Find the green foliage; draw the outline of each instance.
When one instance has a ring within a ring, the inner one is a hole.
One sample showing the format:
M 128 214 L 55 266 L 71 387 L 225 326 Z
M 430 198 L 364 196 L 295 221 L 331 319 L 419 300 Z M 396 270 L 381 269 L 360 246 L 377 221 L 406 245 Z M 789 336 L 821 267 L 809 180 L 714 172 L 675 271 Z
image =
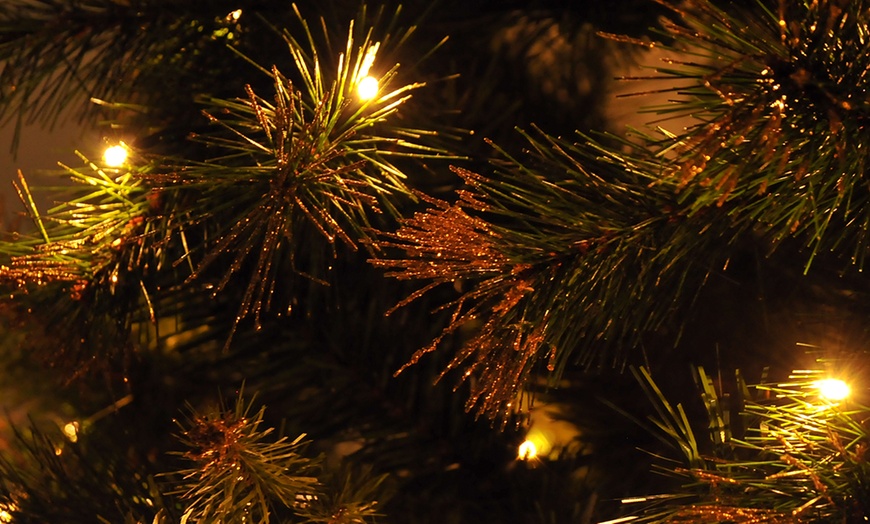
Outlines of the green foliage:
M 49 337 L 63 333 L 49 355 L 41 355 L 50 361 L 66 360 L 68 364 L 101 367 L 93 358 L 94 353 L 110 359 L 127 347 L 134 324 L 155 316 L 151 301 L 156 289 L 155 276 L 167 263 L 166 245 L 162 243 L 170 219 L 153 219 L 154 196 L 138 176 L 137 168 L 128 165 L 116 168 L 96 164 L 82 156 L 85 166 L 81 168 L 64 167 L 67 175 L 75 184 L 48 188 L 46 192 L 60 202 L 48 211 L 40 211 L 35 204 L 34 193 L 21 173 L 16 188 L 34 226 L 32 233 L 19 233 L 14 240 L 0 240 L 0 279 L 10 294 L 20 298 L 9 305 L 21 317 L 35 317 L 58 328 Z M 24 321 L 35 325 L 32 318 Z
M 292 289 L 292 279 L 278 283 L 281 274 L 290 271 L 318 280 L 328 262 L 319 246 L 325 243 L 334 258 L 336 241 L 353 249 L 368 237 L 371 217 L 386 210 L 395 217 L 400 200 L 413 198 L 404 181 L 407 176 L 395 159 L 422 159 L 447 157 L 443 151 L 424 144 L 434 133 L 403 127 L 398 110 L 423 83 L 398 84 L 398 65 L 384 64 L 378 51 L 394 37 L 371 28 L 361 30 L 350 25 L 344 50 L 335 59 L 335 70 L 328 70 L 318 51 L 321 40 L 328 49 L 331 36 L 326 32 L 317 40 L 299 10 L 294 8 L 306 38 L 302 44 L 288 32 L 282 33 L 295 69 L 290 76 L 255 65 L 272 79 L 273 96 L 267 99 L 257 95 L 249 84 L 246 99 L 201 98 L 213 127 L 195 135 L 195 140 L 205 145 L 206 161 L 159 159 L 147 180 L 166 193 L 177 194 L 188 221 L 205 223 L 210 239 L 183 255 L 195 265 L 194 278 L 200 277 L 220 259 L 225 268 L 222 277 L 210 287 L 219 294 L 233 277 L 249 270 L 249 283 L 242 297 L 233 330 L 250 314 L 259 326 L 262 312 L 270 310 L 276 290 Z M 358 87 L 372 74 L 378 89 L 369 99 L 359 96 Z M 373 34 L 379 34 L 383 41 L 373 41 Z M 287 304 L 278 304 L 276 309 L 287 310 Z
M 767 285 L 764 276 L 776 273 L 778 284 L 805 270 L 802 285 L 861 313 L 860 276 L 827 289 L 827 268 L 862 267 L 869 219 L 867 185 L 867 2 L 745 2 L 725 8 L 708 1 L 665 3 L 670 15 L 644 47 L 668 54 L 654 76 L 677 101 L 657 109 L 659 128 L 633 130 L 626 138 L 564 132 L 595 121 L 595 113 L 562 96 L 581 92 L 577 71 L 607 75 L 606 40 L 573 53 L 596 29 L 562 12 L 596 13 L 599 7 L 558 2 L 461 5 L 450 1 L 408 12 L 387 1 L 373 11 L 338 2 L 121 0 L 13 0 L 0 17 L 0 121 L 51 120 L 89 98 L 112 116 L 111 129 L 137 136 L 128 165 L 65 167 L 75 187 L 51 193 L 60 203 L 43 212 L 23 175 L 17 185 L 34 231 L 0 242 L 3 313 L 27 334 L 15 339 L 82 389 L 83 399 L 69 399 L 69 409 L 85 412 L 84 404 L 110 405 L 100 416 L 124 424 L 124 432 L 86 418 L 77 442 L 20 433 L 23 452 L 0 460 L 0 503 L 21 521 L 128 522 L 419 522 L 592 521 L 601 512 L 594 458 L 567 455 L 533 464 L 515 458 L 527 397 L 549 387 L 586 406 L 595 395 L 629 395 L 615 383 L 599 389 L 586 372 L 671 357 L 686 333 L 707 329 L 703 300 L 729 286 L 710 286 L 711 278 Z M 652 428 L 684 464 L 662 469 L 685 484 L 681 490 L 640 497 L 653 504 L 637 522 L 848 520 L 867 513 L 865 407 L 856 402 L 818 408 L 808 374 L 783 385 L 741 383 L 728 398 L 702 368 L 697 376 L 712 441 L 705 443 L 692 406 L 671 403 L 656 374 L 641 369 L 638 383 L 655 402 Z M 203 410 L 213 392 L 237 388 L 243 382 L 262 395 L 274 420 L 241 398 L 233 405 Z M 559 126 L 509 134 L 502 124 L 555 104 L 557 113 L 540 117 Z M 178 435 L 186 450 L 167 457 L 170 415 L 186 402 L 193 406 Z M 452 30 L 465 35 L 436 68 L 418 67 Z M 477 133 L 457 147 L 479 154 L 467 164 L 443 145 L 469 122 Z M 596 438 L 615 447 L 613 416 L 576 412 L 609 427 Z M 379 79 L 378 93 L 365 101 L 355 91 L 368 73 Z M 528 71 L 559 72 L 523 96 Z M 445 85 L 455 66 L 477 74 Z M 763 290 L 754 288 L 753 312 L 765 309 Z M 590 448 L 597 456 L 629 462 L 614 451 Z M 689 118 L 688 128 L 667 130 L 672 118 Z M 483 153 L 481 130 L 499 136 Z M 514 54 L 517 68 L 504 67 L 498 53 Z M 311 444 L 276 435 L 281 434 L 311 434 Z M 589 68 L 559 62 L 602 58 Z M 100 380 L 75 381 L 93 366 Z M 134 407 L 117 410 L 118 390 Z M 597 79 L 587 100 L 603 99 Z M 761 267 L 747 270 L 742 249 Z
M 684 466 L 673 469 L 667 466 L 661 468 L 687 481 L 678 492 L 626 500 L 628 504 L 646 503 L 650 508 L 639 515 L 635 522 L 668 522 L 681 521 L 704 522 L 856 522 L 867 513 L 868 467 L 864 456 L 870 439 L 866 425 L 868 407 L 850 399 L 834 400 L 825 397 L 819 381 L 831 377 L 824 365 L 814 369 L 794 371 L 787 383 L 744 385 L 738 372 L 737 389 L 745 394 L 724 396 L 713 387 L 711 378 L 698 368 L 698 378 L 709 417 L 709 437 L 713 452 L 704 458 L 698 453 L 699 446 L 680 406 L 677 426 L 673 425 L 674 410 L 649 375 L 642 369 L 643 379 L 662 417 L 654 421 L 667 437 L 684 451 Z
M 659 121 L 665 126 L 670 118 L 691 117 L 695 124 L 671 134 L 653 146 L 665 160 L 663 175 L 681 189 L 681 199 L 692 213 L 706 213 L 715 206 L 726 209 L 731 220 L 744 229 L 760 228 L 775 242 L 797 237 L 809 250 L 807 269 L 817 253 L 832 250 L 862 268 L 867 247 L 868 199 L 865 177 L 868 147 L 866 79 L 870 58 L 867 48 L 867 2 L 768 2 L 757 0 L 749 8 L 732 5 L 726 9 L 708 1 L 693 2 L 690 8 L 672 7 L 679 20 L 665 25 L 666 51 L 670 53 L 664 66 L 656 68 L 660 81 L 681 87 L 664 87 L 678 95 L 675 103 L 655 108 L 662 116 Z
M 141 466 L 142 457 L 132 450 L 123 450 L 116 446 L 106 446 L 99 432 L 91 433 L 87 431 L 65 434 L 56 428 L 52 430 L 33 426 L 26 431 L 16 429 L 14 453 L 5 452 L 0 461 L 0 510 L 5 511 L 14 522 L 39 522 L 100 523 L 137 521 L 144 517 L 150 520 L 163 506 L 163 499 L 152 472 Z
M 37 230 L 34 236 L 2 243 L 0 250 L 9 257 L 9 266 L 3 266 L 3 277 L 16 282 L 22 287 L 32 283 L 41 284 L 54 281 L 78 283 L 80 287 L 93 283 L 113 288 L 130 271 L 145 269 L 132 262 L 144 259 L 143 238 L 149 235 L 148 225 L 144 223 L 149 210 L 147 188 L 133 171 L 98 165 L 82 157 L 88 169 L 77 169 L 66 167 L 67 174 L 78 186 L 57 192 L 64 200 L 44 214 L 37 209 L 32 193 L 23 175 L 19 174 L 19 183 L 16 188 Z M 129 244 L 132 249 L 125 251 L 123 244 Z M 158 254 L 153 263 L 161 262 Z M 123 260 L 122 256 L 128 256 L 133 260 Z
M 250 413 L 251 406 L 240 395 L 233 409 L 220 408 L 204 414 L 192 413 L 182 427 L 181 441 L 190 449 L 182 455 L 194 463 L 194 467 L 177 472 L 183 479 L 176 492 L 185 507 L 183 522 L 246 521 L 268 523 L 275 507 L 288 508 L 295 504 L 298 498 L 313 495 L 318 482 L 312 473 L 316 463 L 300 454 L 304 435 L 293 440 L 283 437 L 273 441 L 268 439 L 274 428 L 261 429 L 265 407 L 254 414 Z
M 85 184 L 85 189 L 59 193 L 64 202 L 44 214 L 39 212 L 23 176 L 19 191 L 40 236 L 5 243 L 2 248 L 11 258 L 1 275 L 16 284 L 51 283 L 73 297 L 62 317 L 75 318 L 78 325 L 103 324 L 97 311 L 108 312 L 118 321 L 120 338 L 131 332 L 130 318 L 158 320 L 158 304 L 167 302 L 166 294 L 184 293 L 187 283 L 212 295 L 222 292 L 232 277 L 248 271 L 249 284 L 240 298 L 231 336 L 240 321 L 251 314 L 259 326 L 262 311 L 270 310 L 274 294 L 293 297 L 292 280 L 278 277 L 288 271 L 319 280 L 330 255 L 317 246 L 325 243 L 335 257 L 336 240 L 354 249 L 367 236 L 371 217 L 385 209 L 395 216 L 400 199 L 412 199 L 397 158 L 420 160 L 445 156 L 442 151 L 425 145 L 425 139 L 434 134 L 397 125 L 399 109 L 422 83 L 397 85 L 398 65 L 384 65 L 377 52 L 394 39 L 387 31 L 349 27 L 344 52 L 337 57 L 334 71 L 327 71 L 316 50 L 320 45 L 331 46 L 327 31 L 317 40 L 299 11 L 295 11 L 307 39 L 301 44 L 289 33 L 283 34 L 298 85 L 276 69 L 259 68 L 273 80 L 274 96 L 271 101 L 255 94 L 251 85 L 246 85 L 248 99 L 222 99 L 211 96 L 200 96 L 214 127 L 195 136 L 209 158 L 202 160 L 142 154 L 119 170 L 86 162 L 90 170 L 65 168 L 73 181 Z M 369 73 L 378 75 L 378 92 L 370 99 L 360 99 L 356 88 Z M 218 282 L 210 282 L 212 274 L 193 283 L 215 265 L 221 265 Z M 185 264 L 190 266 L 193 278 L 176 271 Z M 276 305 L 283 312 L 288 304 Z M 376 33 L 383 41 L 371 40 Z
M 274 428 L 263 428 L 265 407 L 251 414 L 252 405 L 240 396 L 232 408 L 221 407 L 202 414 L 193 411 L 180 425 L 182 432 L 178 437 L 188 450 L 179 454 L 194 466 L 172 473 L 169 477 L 177 480 L 172 492 L 183 509 L 182 522 L 247 521 L 265 523 L 290 519 L 294 522 L 353 523 L 372 522 L 380 513 L 377 507 L 388 499 L 384 484 L 387 475 L 373 475 L 371 466 L 360 466 L 344 461 L 332 465 L 322 462 L 322 457 L 310 458 L 304 453 L 309 443 L 303 441 L 304 434 L 292 440 L 274 435 Z
M 379 504 L 386 502 L 383 484 L 387 478 L 387 475 L 373 476 L 370 467 L 362 468 L 354 468 L 345 464 L 335 471 L 329 472 L 322 493 L 297 506 L 296 514 L 304 523 L 339 524 L 358 524 L 372 522 L 378 517 L 384 516 L 379 512 Z
M 531 154 L 520 160 L 503 151 L 495 172 L 487 176 L 456 168 L 465 183 L 455 204 L 431 200 L 432 208 L 402 222 L 403 227 L 395 233 L 384 233 L 376 246 L 403 250 L 401 259 L 376 258 L 371 262 L 396 278 L 432 281 L 408 298 L 404 304 L 440 284 L 462 283 L 470 288 L 449 306 L 456 308 L 452 322 L 434 342 L 416 354 L 414 360 L 436 348 L 440 340 L 472 321 L 483 323 L 447 370 L 467 365 L 466 378 L 473 374 L 477 379 L 467 406 L 497 418 L 511 411 L 520 387 L 544 365 L 555 383 L 565 368 L 577 364 L 590 367 L 621 364 L 631 349 L 639 346 L 644 337 L 665 327 L 681 327 L 673 321 L 681 307 L 689 305 L 710 271 L 727 260 L 729 224 L 715 216 L 687 217 L 669 186 L 657 183 L 657 159 L 613 153 L 592 142 L 575 143 L 545 135 L 541 137 L 526 135 Z
M 678 342 L 690 307 L 711 273 L 727 267 L 737 245 L 751 243 L 766 251 L 796 243 L 810 247 L 806 268 L 822 247 L 859 265 L 866 250 L 863 237 L 868 217 L 863 158 L 867 151 L 863 91 L 859 77 L 867 70 L 866 25 L 860 1 L 841 8 L 834 1 L 794 5 L 775 16 L 760 1 L 756 7 L 723 10 L 704 0 L 686 8 L 672 7 L 677 21 L 664 22 L 667 57 L 657 76 L 678 96 L 676 102 L 657 109 L 662 124 L 675 117 L 689 118 L 689 126 L 676 134 L 659 127 L 662 139 L 640 130 L 630 139 L 580 137 L 579 143 L 541 133 L 542 137 L 525 135 L 530 155 L 519 157 L 503 150 L 485 175 L 455 168 L 465 184 L 455 205 L 431 200 L 431 210 L 404 221 L 399 232 L 383 234 L 376 247 L 400 249 L 401 256 L 373 260 L 393 277 L 424 281 L 409 301 L 437 285 L 461 281 L 471 287 L 449 305 L 456 313 L 443 334 L 414 357 L 414 362 L 464 325 L 481 324 L 447 369 L 462 367 L 476 380 L 467 406 L 496 417 L 511 411 L 521 384 L 542 370 L 556 381 L 567 366 L 621 365 L 647 341 L 665 335 Z M 825 234 L 834 222 L 853 231 L 829 238 Z M 837 140 L 846 134 L 856 142 L 854 156 Z M 846 61 L 831 49 L 848 48 Z
M 70 111 L 83 118 L 98 113 L 99 106 L 89 104 L 89 100 L 123 102 L 129 108 L 138 110 L 170 101 L 184 91 L 171 89 L 172 85 L 195 84 L 200 81 L 196 73 L 205 57 L 226 57 L 229 53 L 221 53 L 241 29 L 222 0 L 199 1 L 196 6 L 172 1 L 145 1 L 89 0 L 78 2 L 59 0 L 9 0 L 0 14 L 0 58 L 3 62 L 2 75 L 3 90 L 0 94 L 0 121 L 5 123 L 14 118 L 16 129 L 30 120 L 52 125 Z M 218 66 L 221 60 L 215 60 L 212 66 Z

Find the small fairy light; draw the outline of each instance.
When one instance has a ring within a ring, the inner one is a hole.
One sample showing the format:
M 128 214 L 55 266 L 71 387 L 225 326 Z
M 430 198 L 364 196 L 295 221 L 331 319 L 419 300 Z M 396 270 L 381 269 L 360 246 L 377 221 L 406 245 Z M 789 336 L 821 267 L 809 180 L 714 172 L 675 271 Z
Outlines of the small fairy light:
M 528 440 L 528 439 L 521 443 L 518 449 L 518 459 L 527 461 L 536 459 L 538 455 L 538 450 L 536 445 L 532 440 Z
M 124 144 L 123 143 L 116 145 L 106 148 L 103 154 L 103 160 L 105 165 L 109 167 L 120 167 L 126 162 L 128 155 L 128 151 Z
M 237 9 L 235 10 L 230 12 L 225 18 L 229 21 L 237 21 L 241 18 L 242 14 L 242 9 Z
M 525 441 L 520 444 L 517 456 L 518 460 L 531 461 L 536 461 L 542 458 L 546 458 L 550 452 L 552 447 L 551 439 L 549 437 L 548 433 L 541 428 L 532 427 L 527 434 Z
M 18 509 L 14 504 L 0 504 L 0 524 L 12 523 L 12 513 Z
M 841 380 L 833 378 L 829 378 L 820 380 L 814 383 L 821 397 L 827 400 L 834 401 L 839 401 L 843 400 L 850 395 L 851 390 L 848 384 Z
M 79 424 L 76 422 L 69 422 L 63 426 L 62 430 L 65 436 L 72 442 L 76 442 L 78 434 L 79 428 Z
M 357 94 L 361 100 L 365 101 L 373 99 L 377 94 L 379 90 L 379 83 L 377 79 L 372 76 L 366 76 L 359 81 L 357 88 Z
M 369 46 L 364 55 L 355 74 L 357 89 L 357 94 L 361 100 L 365 101 L 370 100 L 376 96 L 380 88 L 378 79 L 369 74 L 377 55 L 381 43 L 377 42 Z

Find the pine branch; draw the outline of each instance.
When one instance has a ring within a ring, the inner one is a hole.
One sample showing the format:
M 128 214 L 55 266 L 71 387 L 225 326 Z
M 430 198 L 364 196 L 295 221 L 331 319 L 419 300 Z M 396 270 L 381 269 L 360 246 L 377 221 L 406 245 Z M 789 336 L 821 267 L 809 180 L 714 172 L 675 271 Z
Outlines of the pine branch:
M 657 183 L 657 159 L 607 153 L 593 143 L 576 144 L 546 136 L 540 139 L 526 136 L 534 152 L 528 162 L 506 156 L 499 170 L 489 177 L 455 168 L 467 186 L 454 205 L 428 198 L 431 208 L 404 221 L 396 233 L 383 233 L 375 242 L 378 249 L 399 249 L 404 259 L 375 258 L 372 263 L 397 278 L 430 281 L 401 306 L 442 283 L 471 288 L 445 307 L 454 309 L 453 318 L 438 338 L 412 358 L 410 365 L 435 348 L 445 337 L 457 334 L 462 326 L 479 325 L 445 372 L 463 366 L 465 378 L 475 376 L 467 407 L 497 418 L 516 408 L 517 394 L 533 373 L 548 372 L 555 381 L 567 366 L 579 364 L 589 367 L 619 364 L 642 339 L 679 318 L 676 309 L 691 302 L 709 271 L 726 260 L 728 222 L 686 217 L 669 186 Z
M 156 320 L 152 299 L 158 287 L 155 275 L 166 262 L 167 253 L 163 241 L 167 231 L 167 221 L 153 216 L 155 212 L 153 195 L 138 177 L 134 167 L 112 168 L 94 163 L 82 157 L 86 164 L 84 169 L 64 168 L 74 183 L 55 192 L 62 202 L 45 213 L 36 208 L 31 190 L 23 176 L 19 176 L 18 190 L 37 232 L 0 243 L 3 262 L 0 266 L 0 280 L 12 297 L 10 304 L 24 315 L 34 315 L 54 326 L 58 346 L 51 350 L 48 360 L 57 364 L 65 360 L 73 366 L 72 375 L 81 372 L 80 365 L 98 364 L 93 355 L 102 354 L 110 359 L 130 344 L 129 338 L 134 322 Z
M 16 453 L 5 452 L 0 458 L 0 509 L 14 522 L 64 522 L 75 523 L 149 521 L 157 513 L 165 510 L 162 497 L 153 476 L 131 450 L 105 445 L 87 432 L 67 432 L 42 430 L 32 426 L 27 433 L 16 427 Z M 119 457 L 114 450 L 122 452 Z
M 672 43 L 662 46 L 670 55 L 658 70 L 660 80 L 680 88 L 667 88 L 679 95 L 675 103 L 654 109 L 661 114 L 660 123 L 665 126 L 670 118 L 691 116 L 696 124 L 663 139 L 655 146 L 667 163 L 666 174 L 680 189 L 693 214 L 715 207 L 725 207 L 736 224 L 744 228 L 761 227 L 776 242 L 795 237 L 810 249 L 806 264 L 808 269 L 817 253 L 832 250 L 862 268 L 868 244 L 866 233 L 870 218 L 865 176 L 869 136 L 866 125 L 870 112 L 865 87 L 870 58 L 866 43 L 868 22 L 866 2 L 774 2 L 758 0 L 750 7 L 731 6 L 726 11 L 705 0 L 684 8 L 671 6 L 680 20 L 666 24 L 663 36 Z
M 206 273 L 216 261 L 230 260 L 218 282 L 204 284 L 216 295 L 240 272 L 251 272 L 227 345 L 240 321 L 250 315 L 258 325 L 262 312 L 270 310 L 279 274 L 287 270 L 318 280 L 326 253 L 313 246 L 326 243 L 334 258 L 336 240 L 355 249 L 360 238 L 366 237 L 372 215 L 386 210 L 393 216 L 400 200 L 411 194 L 402 181 L 406 176 L 396 159 L 422 159 L 445 156 L 442 151 L 424 145 L 430 134 L 398 125 L 398 110 L 421 84 L 397 85 L 397 65 L 385 69 L 378 52 L 388 55 L 395 38 L 401 45 L 413 29 L 399 33 L 397 38 L 381 29 L 350 26 L 344 51 L 338 55 L 334 71 L 328 71 L 318 57 L 319 42 L 297 8 L 296 14 L 308 40 L 301 44 L 288 33 L 284 34 L 303 92 L 275 68 L 267 72 L 274 86 L 274 100 L 263 99 L 248 85 L 246 100 L 203 99 L 214 129 L 196 136 L 214 156 L 207 161 L 185 160 L 142 154 L 125 174 L 89 163 L 91 172 L 67 168 L 73 179 L 97 189 L 73 194 L 70 201 L 42 215 L 33 203 L 33 196 L 22 177 L 20 193 L 40 236 L 3 244 L 11 262 L 0 271 L 7 280 L 23 288 L 39 282 L 52 284 L 40 290 L 40 295 L 67 294 L 73 299 L 61 301 L 71 307 L 57 315 L 81 326 L 99 325 L 102 336 L 118 331 L 122 338 L 132 330 L 131 316 L 157 324 L 158 304 L 173 306 L 171 296 L 184 292 L 171 266 L 187 265 L 201 281 L 212 280 Z M 357 88 L 370 74 L 379 74 L 378 91 L 368 100 L 357 97 Z M 112 314 L 119 329 L 105 329 L 96 309 Z M 276 288 L 283 298 L 291 283 Z M 331 52 L 329 34 L 320 38 Z
M 297 506 L 296 514 L 304 523 L 339 524 L 362 524 L 376 521 L 377 517 L 383 516 L 378 509 L 383 502 L 383 485 L 388 475 L 373 476 L 370 467 L 358 468 L 344 466 L 338 470 L 330 473 L 325 481 L 323 493 Z
M 256 66 L 271 77 L 274 90 L 272 99 L 262 98 L 248 85 L 246 99 L 227 100 L 206 97 L 207 115 L 215 125 L 212 131 L 198 134 L 195 139 L 205 144 L 213 157 L 205 161 L 174 163 L 171 159 L 147 180 L 167 190 L 197 195 L 188 201 L 191 220 L 211 223 L 217 215 L 225 217 L 214 226 L 213 238 L 200 248 L 202 257 L 196 262 L 194 278 L 200 277 L 218 260 L 228 259 L 227 268 L 213 289 L 219 294 L 231 280 L 250 266 L 249 284 L 241 299 L 235 325 L 250 315 L 258 326 L 262 312 L 271 309 L 279 273 L 313 265 L 297 258 L 303 254 L 312 259 L 322 254 L 306 245 L 311 232 L 321 235 L 334 254 L 337 241 L 353 249 L 367 238 L 372 216 L 387 211 L 394 216 L 401 200 L 410 200 L 410 191 L 405 185 L 406 173 L 395 159 L 447 158 L 443 151 L 426 145 L 428 133 L 402 127 L 397 111 L 409 100 L 411 92 L 424 84 L 415 83 L 396 86 L 398 65 L 386 66 L 380 62 L 381 42 L 372 41 L 373 28 L 364 31 L 361 42 L 353 37 L 359 31 L 351 23 L 344 51 L 338 57 L 335 71 L 328 71 L 319 58 L 319 44 L 300 12 L 296 11 L 308 40 L 301 43 L 288 33 L 283 34 L 294 62 L 293 81 L 278 70 Z M 377 91 L 369 98 L 358 95 L 361 84 L 375 82 Z
M 251 406 L 240 396 L 233 410 L 220 409 L 204 414 L 193 413 L 182 427 L 181 441 L 190 449 L 182 456 L 195 463 L 195 467 L 177 472 L 183 479 L 174 494 L 178 494 L 186 507 L 183 520 L 193 522 L 234 521 L 269 523 L 275 508 L 289 508 L 296 504 L 299 497 L 316 496 L 318 481 L 312 473 L 316 463 L 300 454 L 303 435 L 293 440 L 282 437 L 274 441 L 267 440 L 273 428 L 259 429 L 263 421 L 264 407 L 254 414 L 250 413 Z
M 67 200 L 43 215 L 35 206 L 33 196 L 23 175 L 19 174 L 19 183 L 16 187 L 41 238 L 26 238 L 22 241 L 2 243 L 0 250 L 9 256 L 9 265 L 0 269 L 0 277 L 21 286 L 51 282 L 74 282 L 82 286 L 104 279 L 117 284 L 122 264 L 117 255 L 125 243 L 141 245 L 141 237 L 145 232 L 142 226 L 149 209 L 147 190 L 132 172 L 100 166 L 81 156 L 90 170 L 79 170 L 64 166 L 70 178 L 81 185 L 82 189 L 71 188 L 63 192 Z M 128 254 L 133 259 L 140 258 L 143 254 L 138 250 Z
M 623 502 L 627 504 L 646 503 L 650 508 L 637 514 L 635 522 L 668 522 L 681 521 L 704 522 L 766 522 L 773 523 L 835 521 L 852 522 L 866 515 L 868 469 L 864 457 L 869 437 L 866 426 L 868 407 L 850 400 L 831 400 L 822 388 L 829 371 L 820 368 L 794 371 L 787 383 L 746 386 L 738 379 L 738 387 L 746 392 L 745 403 L 733 401 L 742 397 L 724 398 L 711 386 L 703 386 L 703 396 L 710 415 L 710 440 L 714 444 L 713 455 L 686 467 L 664 470 L 689 481 L 682 492 L 635 498 Z M 745 435 L 732 434 L 732 428 L 726 421 L 741 418 L 747 423 Z M 691 441 L 685 435 L 670 432 L 670 437 L 685 450 Z M 657 405 L 670 406 L 658 389 L 650 397 Z M 701 368 L 698 376 L 701 384 L 713 384 Z M 655 383 L 647 376 L 649 385 Z
M 470 279 L 475 287 L 453 302 L 454 318 L 441 336 L 415 356 L 412 363 L 475 318 L 483 324 L 448 369 L 463 365 L 477 380 L 468 408 L 480 402 L 484 412 L 503 412 L 514 400 L 516 389 L 543 360 L 555 377 L 570 361 L 593 366 L 613 347 L 630 348 L 677 316 L 676 304 L 690 304 L 711 269 L 727 266 L 729 248 L 741 239 L 761 235 L 775 246 L 785 238 L 798 238 L 812 248 L 808 263 L 822 245 L 850 252 L 860 264 L 866 208 L 862 182 L 864 146 L 850 156 L 843 145 L 845 126 L 856 125 L 847 135 L 860 141 L 865 134 L 859 90 L 848 93 L 841 85 L 861 85 L 866 48 L 856 43 L 865 29 L 860 10 L 850 13 L 828 2 L 783 10 L 783 24 L 768 11 L 760 18 L 739 10 L 733 15 L 702 1 L 696 9 L 676 10 L 685 25 L 666 23 L 675 56 L 661 71 L 663 78 L 695 81 L 695 86 L 675 88 L 685 99 L 659 111 L 666 115 L 691 115 L 701 123 L 657 142 L 643 136 L 641 147 L 622 141 L 613 146 L 573 145 L 551 138 L 529 139 L 535 160 L 529 164 L 502 153 L 511 172 L 487 176 L 457 170 L 471 190 L 460 193 L 457 205 L 431 201 L 436 209 L 408 220 L 397 233 L 384 235 L 377 247 L 403 249 L 408 260 L 377 259 L 374 263 L 399 278 L 431 281 L 415 297 L 437 285 Z M 829 240 L 824 233 L 832 223 L 853 225 L 856 244 L 848 245 L 848 232 Z M 848 62 L 828 49 L 848 48 Z M 792 18 L 805 30 L 788 28 Z M 842 23 L 844 33 L 827 31 Z M 814 174 L 804 181 L 807 166 Z
M 222 1 L 214 0 L 192 7 L 174 2 L 95 0 L 72 2 L 64 0 L 9 0 L 0 16 L 0 58 L 3 62 L 2 76 L 4 88 L 0 102 L 0 121 L 16 120 L 16 128 L 33 121 L 51 125 L 71 110 L 81 119 L 94 115 L 100 109 L 88 101 L 116 100 L 131 105 L 147 106 L 157 102 L 167 102 L 176 94 L 165 89 L 180 78 L 189 85 L 200 85 L 205 61 L 222 55 L 221 50 L 238 43 L 239 23 Z M 220 67 L 217 59 L 209 67 Z

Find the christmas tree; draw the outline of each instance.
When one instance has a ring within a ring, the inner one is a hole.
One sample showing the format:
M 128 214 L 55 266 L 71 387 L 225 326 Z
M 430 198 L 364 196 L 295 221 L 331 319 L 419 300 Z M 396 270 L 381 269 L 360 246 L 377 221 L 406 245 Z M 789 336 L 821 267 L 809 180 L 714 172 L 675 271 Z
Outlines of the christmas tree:
M 128 523 L 597 522 L 864 522 L 870 513 L 866 387 L 870 285 L 863 273 L 870 223 L 870 186 L 864 177 L 869 149 L 870 5 L 862 0 L 775 1 L 459 2 L 422 3 L 249 0 L 7 0 L 0 16 L 0 113 L 4 127 L 54 126 L 69 118 L 104 135 L 102 144 L 86 144 L 44 184 L 25 171 L 11 174 L 22 211 L 8 212 L 0 246 L 2 402 L 7 414 L 0 435 L 0 522 Z

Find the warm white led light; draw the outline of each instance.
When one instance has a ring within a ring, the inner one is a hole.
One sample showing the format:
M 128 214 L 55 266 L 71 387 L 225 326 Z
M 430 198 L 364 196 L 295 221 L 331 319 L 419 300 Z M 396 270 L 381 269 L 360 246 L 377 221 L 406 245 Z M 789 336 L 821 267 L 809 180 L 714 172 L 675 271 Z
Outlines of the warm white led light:
M 850 387 L 842 380 L 831 378 L 816 381 L 815 386 L 818 390 L 821 397 L 827 400 L 836 401 L 842 400 L 849 396 L 850 392 Z
M 65 424 L 63 428 L 63 432 L 71 442 L 76 442 L 77 440 L 79 426 L 77 422 L 71 422 L 66 424 Z
M 534 442 L 530 440 L 526 440 L 522 443 L 521 443 L 518 449 L 518 458 L 521 460 L 532 460 L 536 458 L 538 453 L 537 447 Z
M 12 513 L 18 509 L 16 505 L 9 503 L 11 504 L 0 504 L 0 523 L 6 524 L 12 522 Z
M 115 145 L 107 148 L 103 154 L 103 161 L 106 166 L 111 167 L 120 167 L 126 162 L 128 154 L 127 148 L 123 145 Z
M 357 94 L 361 100 L 365 101 L 373 99 L 377 94 L 379 90 L 379 84 L 377 79 L 371 76 L 366 76 L 359 81 L 357 88 Z

